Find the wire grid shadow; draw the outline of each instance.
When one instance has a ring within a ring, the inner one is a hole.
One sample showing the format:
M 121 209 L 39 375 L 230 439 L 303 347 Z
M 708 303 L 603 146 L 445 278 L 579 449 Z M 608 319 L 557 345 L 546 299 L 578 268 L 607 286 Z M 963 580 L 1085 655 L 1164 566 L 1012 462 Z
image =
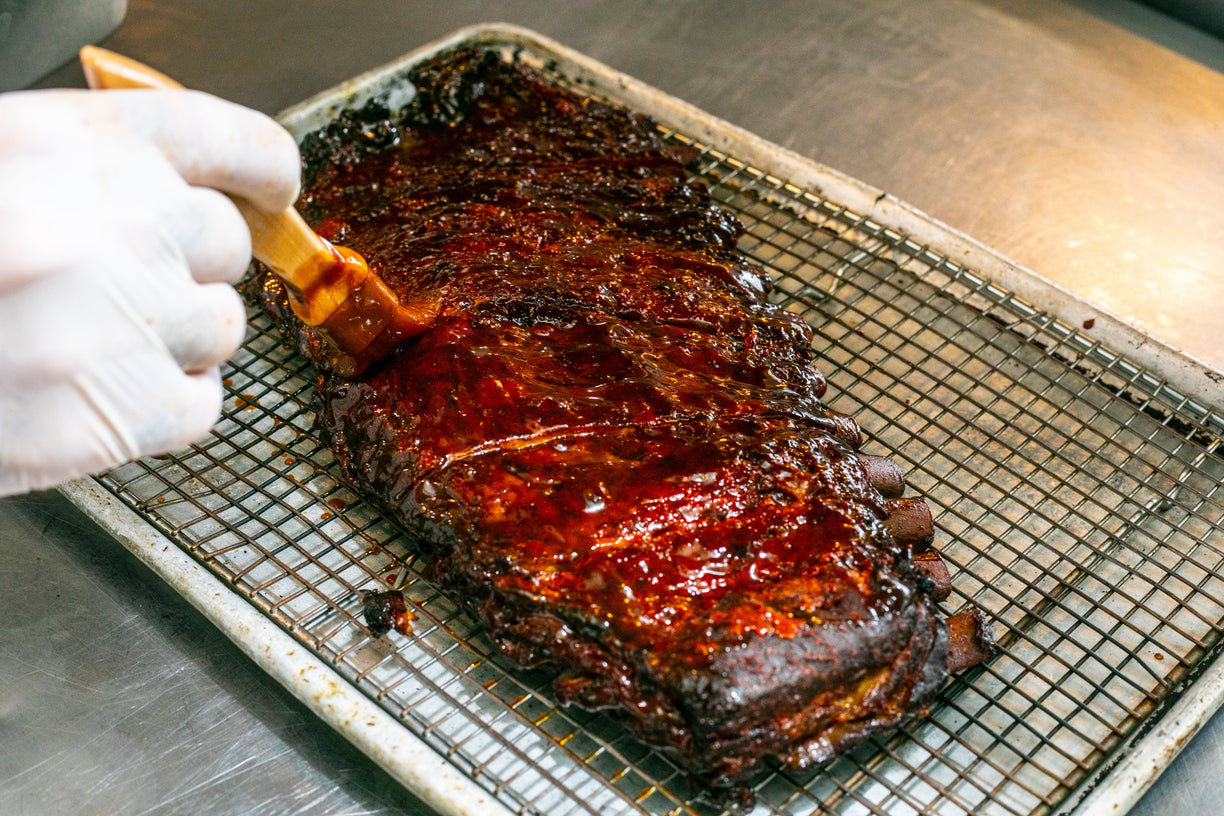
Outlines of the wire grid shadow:
M 777 301 L 808 319 L 829 385 L 828 403 L 858 419 L 867 436 L 866 451 L 894 456 L 906 471 L 913 492 L 927 497 L 937 520 L 937 545 L 954 575 L 948 613 L 974 603 L 986 611 L 1003 653 L 951 681 L 929 717 L 804 773 L 775 766 L 754 781 L 758 814 L 1047 814 L 1071 809 L 1070 794 L 1190 684 L 1213 657 L 1224 620 L 1224 459 L 1221 415 L 1190 401 L 1093 339 L 1087 328 L 1067 326 L 924 245 L 666 129 L 665 136 L 698 151 L 690 169 L 746 226 L 741 248 L 775 278 Z M 475 621 L 421 576 L 411 540 L 335 475 L 331 454 L 315 435 L 307 363 L 284 347 L 266 315 L 253 311 L 249 339 L 226 371 L 226 411 L 209 438 L 184 452 L 121 466 L 101 480 L 112 492 L 511 809 L 524 814 L 712 814 L 733 812 L 706 801 L 669 759 L 643 746 L 610 717 L 556 706 L 549 671 L 521 671 L 502 662 Z M 361 592 L 389 586 L 402 589 L 417 619 L 410 634 L 373 639 L 361 620 Z

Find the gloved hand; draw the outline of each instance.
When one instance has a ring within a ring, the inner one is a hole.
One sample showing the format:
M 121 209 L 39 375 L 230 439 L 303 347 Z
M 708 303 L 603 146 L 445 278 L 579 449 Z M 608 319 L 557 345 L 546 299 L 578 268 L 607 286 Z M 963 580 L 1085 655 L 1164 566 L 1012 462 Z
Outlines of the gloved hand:
M 241 345 L 246 313 L 234 287 L 250 261 L 250 234 L 236 207 L 219 190 L 242 196 L 259 208 L 277 212 L 293 204 L 299 189 L 299 155 L 292 137 L 268 117 L 196 91 L 38 91 L 0 95 L 0 496 L 45 487 L 135 458 L 175 450 L 204 435 L 219 416 L 222 392 L 218 366 Z

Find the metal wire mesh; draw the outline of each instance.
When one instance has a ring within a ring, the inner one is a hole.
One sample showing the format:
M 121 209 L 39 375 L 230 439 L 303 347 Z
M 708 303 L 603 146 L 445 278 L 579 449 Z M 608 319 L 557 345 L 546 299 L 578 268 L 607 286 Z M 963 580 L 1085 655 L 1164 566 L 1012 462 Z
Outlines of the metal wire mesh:
M 1071 808 L 1070 793 L 1156 718 L 1213 657 L 1224 621 L 1224 449 L 1224 416 L 1186 398 L 1093 338 L 1090 328 L 1067 325 L 926 246 L 674 132 L 666 136 L 700 150 L 692 170 L 747 226 L 742 249 L 774 275 L 779 301 L 810 320 L 828 380 L 831 407 L 854 415 L 870 437 L 864 450 L 894 456 L 936 513 L 939 546 L 955 578 L 949 613 L 973 602 L 986 610 L 1004 653 L 949 683 L 931 717 L 803 774 L 777 767 L 755 781 L 759 814 L 1043 814 Z M 669 760 L 643 746 L 608 717 L 557 707 L 549 691 L 550 672 L 516 670 L 499 661 L 478 626 L 418 573 L 412 541 L 335 477 L 330 453 L 313 432 L 309 375 L 302 360 L 282 346 L 265 315 L 253 312 L 249 340 L 227 370 L 227 410 L 208 440 L 180 454 L 123 465 L 102 478 L 111 491 L 513 810 L 523 813 L 716 813 Z M 417 618 L 412 635 L 372 639 L 360 621 L 361 591 L 390 585 L 403 589 Z

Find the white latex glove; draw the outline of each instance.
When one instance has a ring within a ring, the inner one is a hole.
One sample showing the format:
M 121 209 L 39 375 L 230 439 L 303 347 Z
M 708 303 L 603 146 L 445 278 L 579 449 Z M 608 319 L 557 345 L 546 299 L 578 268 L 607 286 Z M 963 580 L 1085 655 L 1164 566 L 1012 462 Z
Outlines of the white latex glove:
M 300 157 L 290 134 L 266 116 L 196 91 L 37 91 L 0 95 L 0 495 L 47 487 L 145 455 L 175 450 L 204 435 L 219 416 L 222 394 L 218 366 L 241 345 L 246 313 L 234 287 L 250 261 L 250 233 L 234 205 L 218 189 L 244 197 L 260 208 L 278 212 L 291 205 L 298 193 Z

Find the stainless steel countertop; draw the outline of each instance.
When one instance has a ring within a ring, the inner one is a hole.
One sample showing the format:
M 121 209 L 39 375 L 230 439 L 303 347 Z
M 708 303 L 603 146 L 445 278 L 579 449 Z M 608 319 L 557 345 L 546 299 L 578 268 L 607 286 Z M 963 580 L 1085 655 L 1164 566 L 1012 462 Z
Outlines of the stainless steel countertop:
M 497 20 L 527 26 L 752 131 L 894 194 L 1217 368 L 1224 365 L 1224 44 L 1132 2 L 964 0 L 752 3 L 476 2 L 250 0 L 245 3 L 132 0 L 125 22 L 105 45 L 149 63 L 185 83 L 271 113 L 464 25 Z M 160 813 L 423 813 L 421 805 L 280 688 L 134 558 L 55 493 L 0 500 L 0 811 L 23 814 Z M 1216 812 L 1224 766 L 1224 718 L 1216 717 L 1194 740 L 1131 813 Z M 37 85 L 82 86 L 79 70 L 69 65 Z

